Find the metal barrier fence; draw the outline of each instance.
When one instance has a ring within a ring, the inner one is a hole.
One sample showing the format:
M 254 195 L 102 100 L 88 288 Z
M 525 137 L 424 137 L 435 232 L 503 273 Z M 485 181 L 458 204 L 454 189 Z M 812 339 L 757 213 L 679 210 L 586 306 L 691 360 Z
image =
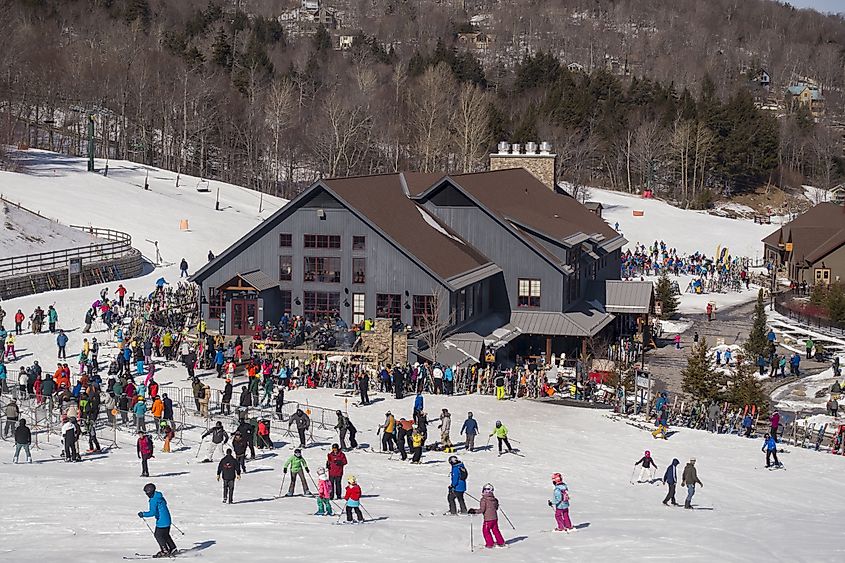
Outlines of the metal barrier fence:
M 789 306 L 789 302 L 778 298 L 775 302 L 775 310 L 781 314 L 808 326 L 808 327 L 827 331 L 833 335 L 845 336 L 845 323 L 836 323 L 827 318 L 820 317 L 796 310 Z

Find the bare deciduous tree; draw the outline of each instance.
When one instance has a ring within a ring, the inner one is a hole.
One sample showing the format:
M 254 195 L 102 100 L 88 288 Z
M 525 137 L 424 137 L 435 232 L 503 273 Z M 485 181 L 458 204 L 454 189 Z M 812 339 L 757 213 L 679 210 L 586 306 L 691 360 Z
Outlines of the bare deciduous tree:
M 451 118 L 455 87 L 455 81 L 451 71 L 445 63 L 441 63 L 435 67 L 428 69 L 420 78 L 417 85 L 409 95 L 409 103 L 411 110 L 412 143 L 422 172 L 433 172 L 444 164 L 449 142 L 449 125 Z
M 490 103 L 489 96 L 474 84 L 464 84 L 460 88 L 453 120 L 455 135 L 456 150 L 461 163 L 460 169 L 465 173 L 476 171 L 480 169 L 490 141 L 489 120 L 489 109 Z
M 448 330 L 454 323 L 455 315 L 450 309 L 449 294 L 443 287 L 436 287 L 428 298 L 419 319 L 419 326 L 415 327 L 419 332 L 420 337 L 427 347 L 432 360 L 437 361 L 438 348 L 445 339 Z M 444 307 L 448 313 L 444 314 Z

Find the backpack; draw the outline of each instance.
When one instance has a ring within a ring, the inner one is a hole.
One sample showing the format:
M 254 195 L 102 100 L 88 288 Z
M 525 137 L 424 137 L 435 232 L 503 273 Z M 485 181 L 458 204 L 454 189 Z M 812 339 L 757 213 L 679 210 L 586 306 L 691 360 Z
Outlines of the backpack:
M 197 392 L 196 397 L 199 399 L 204 399 L 205 397 L 205 389 L 204 387 L 200 387 Z
M 562 498 L 563 502 L 569 503 L 570 501 L 570 496 L 567 488 L 563 492 Z
M 468 472 L 466 468 L 463 465 L 459 467 L 459 479 L 463 481 L 466 481 L 468 477 Z

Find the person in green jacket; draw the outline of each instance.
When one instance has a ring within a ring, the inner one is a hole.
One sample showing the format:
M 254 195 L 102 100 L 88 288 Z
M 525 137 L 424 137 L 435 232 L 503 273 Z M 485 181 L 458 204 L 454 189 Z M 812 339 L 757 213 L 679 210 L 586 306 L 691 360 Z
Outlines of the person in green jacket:
M 307 496 L 312 496 L 305 479 L 304 472 L 310 473 L 306 460 L 302 457 L 301 450 L 297 448 L 292 456 L 288 458 L 283 468 L 283 472 L 287 473 L 289 468 L 291 472 L 291 480 L 288 492 L 285 496 L 289 497 L 294 495 L 294 492 L 297 475 L 300 478 L 304 492 L 303 494 Z
M 513 450 L 507 438 L 508 432 L 507 428 L 500 421 L 496 421 L 494 431 L 490 435 L 491 438 L 494 434 L 497 438 L 498 444 L 498 450 L 500 456 L 503 452 L 502 449 L 503 443 L 507 448 L 508 452 L 512 452 Z
M 814 345 L 814 341 L 812 340 L 809 336 L 805 342 L 806 353 L 806 357 L 807 359 L 811 359 L 813 354 L 812 355 Z

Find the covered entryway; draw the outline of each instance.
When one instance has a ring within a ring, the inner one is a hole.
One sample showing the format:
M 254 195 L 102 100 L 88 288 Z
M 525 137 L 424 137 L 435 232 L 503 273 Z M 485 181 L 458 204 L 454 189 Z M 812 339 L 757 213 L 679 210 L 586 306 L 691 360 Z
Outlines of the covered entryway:
M 215 309 L 219 310 L 219 331 L 224 334 L 229 334 L 238 336 L 253 336 L 257 326 L 265 320 L 265 303 L 270 303 L 272 307 L 279 299 L 279 286 L 277 281 L 273 280 L 260 270 L 251 272 L 237 275 L 211 293 L 216 297 L 211 304 L 210 310 Z

